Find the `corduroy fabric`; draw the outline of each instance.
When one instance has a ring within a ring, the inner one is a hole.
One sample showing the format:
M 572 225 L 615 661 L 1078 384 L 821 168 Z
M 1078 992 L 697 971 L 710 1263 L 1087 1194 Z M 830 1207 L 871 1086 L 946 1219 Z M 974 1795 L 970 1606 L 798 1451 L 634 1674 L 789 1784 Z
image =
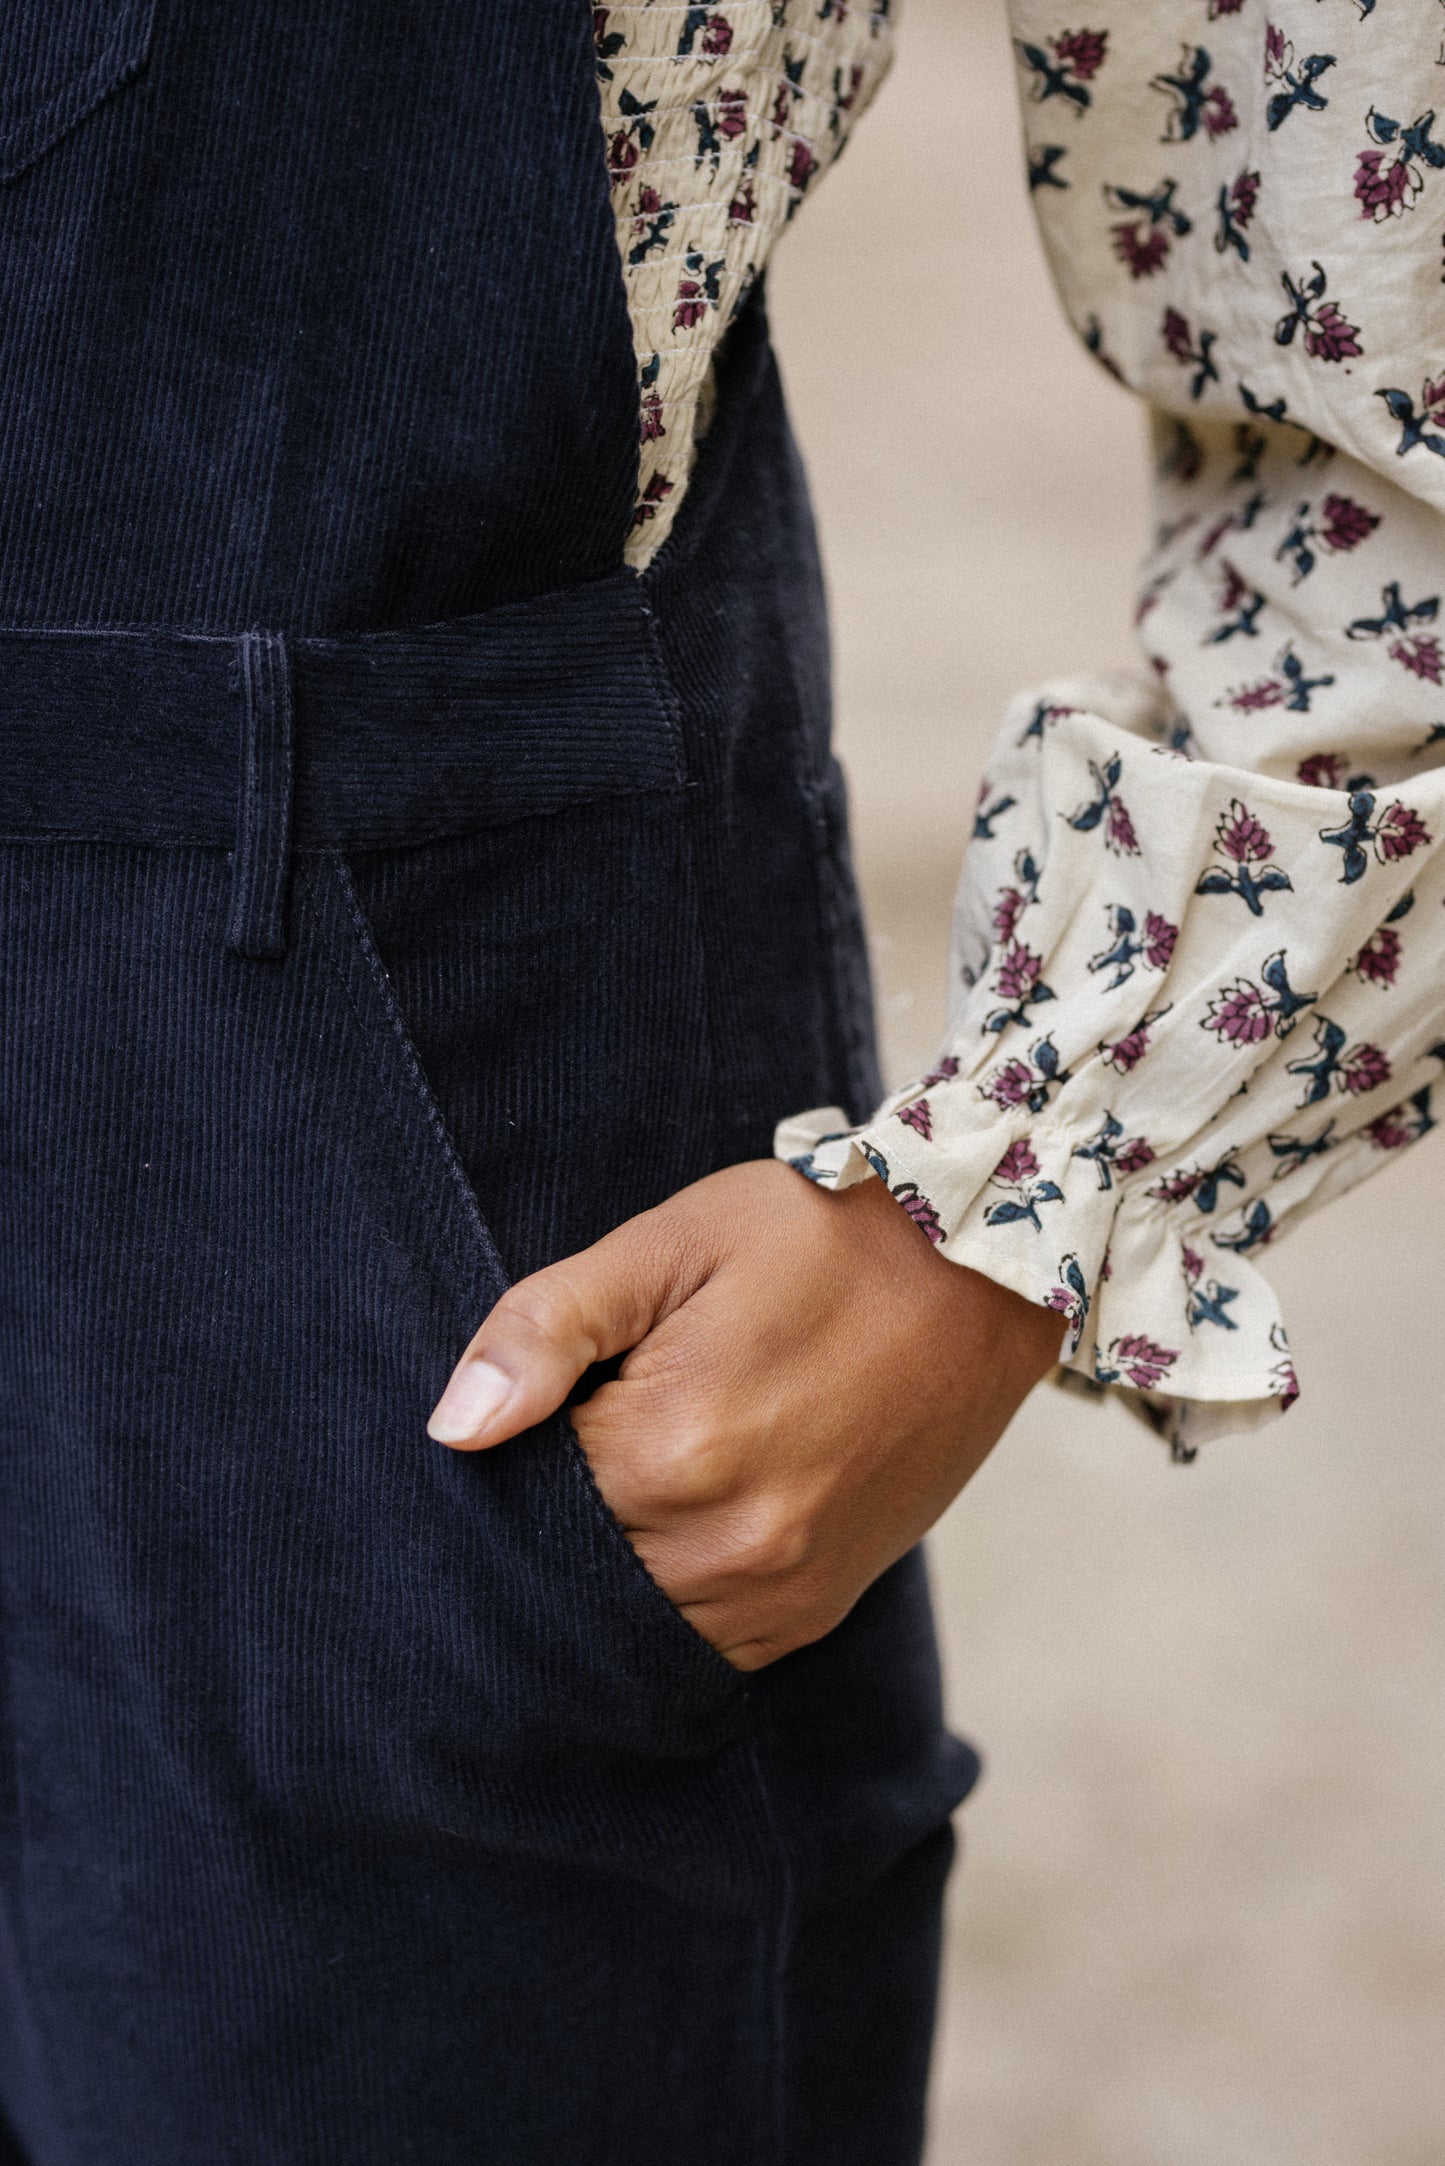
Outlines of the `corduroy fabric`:
M 246 488 L 212 531 L 186 411 L 135 454 L 127 354 L 145 308 L 78 283 L 74 307 L 114 307 L 119 391 L 90 522 L 66 512 L 62 414 L 32 320 L 28 379 L 55 452 L 56 497 L 6 531 L 29 565 L 0 649 L 0 2086 L 25 2166 L 915 2166 L 950 1812 L 977 1764 L 944 1730 L 922 1564 L 904 1559 L 828 1640 L 745 1683 L 677 1615 L 630 1550 L 563 1418 L 493 1454 L 460 1457 L 428 1442 L 423 1421 L 461 1345 L 505 1285 L 717 1165 L 764 1152 L 779 1113 L 827 1095 L 861 1110 L 873 1091 L 865 970 L 828 735 L 821 583 L 759 298 L 736 327 L 693 492 L 647 579 L 621 569 L 612 393 L 618 283 L 573 286 L 529 230 L 486 228 L 486 282 L 521 313 L 496 352 L 452 258 L 459 323 L 411 325 L 418 374 L 470 354 L 502 474 L 521 475 L 528 532 L 457 582 L 350 588 L 325 532 L 379 565 L 399 447 L 429 394 L 379 375 L 344 426 L 318 405 L 290 445 L 321 500 L 290 500 L 277 467 L 245 577 Z M 543 210 L 570 159 L 572 267 L 607 225 L 590 76 L 584 9 L 484 10 L 491 120 L 526 137 Z M 301 32 L 264 11 L 266 31 L 210 26 L 272 88 L 276 40 L 292 66 L 279 108 L 233 73 L 230 147 L 268 130 L 283 167 L 305 103 L 370 86 L 373 147 L 409 146 L 397 190 L 424 204 L 417 113 L 466 103 L 403 53 L 392 99 L 368 56 L 347 76 L 329 23 Z M 22 175 L 38 217 L 73 162 L 71 214 L 95 212 L 94 163 L 130 175 L 206 9 L 159 8 L 148 68 Z M 542 364 L 565 296 L 602 359 L 531 411 L 517 356 Z M 448 6 L 369 21 L 381 50 L 452 31 L 476 90 L 480 31 Z M 275 451 L 259 379 L 212 368 L 210 423 L 235 393 L 234 424 Z M 596 431 L 597 470 L 574 473 L 571 522 L 552 518 L 558 431 Z M 21 506 L 35 446 L 0 434 L 0 486 Z M 483 144 L 437 138 L 441 206 Z M 174 464 L 170 531 L 147 511 L 159 456 Z M 202 345 L 217 335 L 209 260 L 192 296 Z M 164 183 L 196 218 L 217 181 L 205 159 L 191 188 Z M 0 234 L 0 281 L 18 278 L 15 237 Z M 316 222 L 344 216 L 329 175 Z

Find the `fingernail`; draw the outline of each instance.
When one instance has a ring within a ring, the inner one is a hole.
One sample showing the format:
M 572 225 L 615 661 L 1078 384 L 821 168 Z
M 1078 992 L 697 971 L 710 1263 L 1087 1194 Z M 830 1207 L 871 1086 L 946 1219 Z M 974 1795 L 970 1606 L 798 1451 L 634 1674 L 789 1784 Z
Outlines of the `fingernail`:
M 462 1364 L 453 1374 L 426 1427 L 431 1439 L 446 1444 L 457 1444 L 474 1438 L 498 1415 L 514 1389 L 512 1379 L 488 1361 L 477 1359 Z

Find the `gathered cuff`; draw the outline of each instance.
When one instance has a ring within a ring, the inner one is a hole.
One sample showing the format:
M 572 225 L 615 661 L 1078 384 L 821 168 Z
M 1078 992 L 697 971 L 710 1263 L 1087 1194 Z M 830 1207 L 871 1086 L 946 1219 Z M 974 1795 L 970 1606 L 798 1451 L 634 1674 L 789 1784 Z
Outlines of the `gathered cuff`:
M 876 1176 L 944 1255 L 1060 1315 L 1063 1340 L 1054 1382 L 1095 1396 L 1109 1389 L 1184 1460 L 1211 1438 L 1258 1427 L 1291 1405 L 1299 1392 L 1278 1303 L 1271 1286 L 1246 1258 L 1232 1252 L 1222 1264 L 1176 1209 L 1136 1188 L 1121 1188 L 1111 1167 L 1084 1157 L 1091 1140 L 1045 1120 L 1030 1122 L 982 1109 L 972 1132 L 932 1141 L 929 1089 L 954 1082 L 945 1072 L 894 1096 L 867 1123 L 851 1128 L 838 1108 L 820 1108 L 779 1125 L 775 1153 L 808 1178 L 839 1190 Z

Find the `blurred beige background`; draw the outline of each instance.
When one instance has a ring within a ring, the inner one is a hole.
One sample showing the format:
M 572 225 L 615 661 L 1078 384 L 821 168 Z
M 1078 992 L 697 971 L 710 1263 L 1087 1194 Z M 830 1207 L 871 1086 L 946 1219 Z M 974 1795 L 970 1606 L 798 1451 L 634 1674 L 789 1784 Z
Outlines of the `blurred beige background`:
M 1273 1261 L 1306 1391 L 1285 1424 L 1261 1438 L 1227 1441 L 1184 1470 L 1121 1416 L 1039 1392 L 939 1532 L 933 1550 L 956 1723 L 985 1747 L 988 1772 L 963 1819 L 967 1857 L 956 1878 L 929 2166 L 1443 2166 L 1445 2147 L 1445 1367 L 1435 1326 L 1445 1161 L 1430 1143 L 1330 1212 Z M 905 0 L 899 66 L 841 165 L 786 239 L 771 281 L 777 335 L 815 488 L 834 600 L 842 749 L 853 780 L 855 836 L 872 923 L 888 1069 L 896 1081 L 926 1064 L 942 1019 L 948 905 L 978 774 L 1003 700 L 1042 673 L 1127 659 L 1131 568 L 1144 523 L 1142 427 L 1132 403 L 1078 352 L 1061 322 L 1028 217 L 1001 0 Z

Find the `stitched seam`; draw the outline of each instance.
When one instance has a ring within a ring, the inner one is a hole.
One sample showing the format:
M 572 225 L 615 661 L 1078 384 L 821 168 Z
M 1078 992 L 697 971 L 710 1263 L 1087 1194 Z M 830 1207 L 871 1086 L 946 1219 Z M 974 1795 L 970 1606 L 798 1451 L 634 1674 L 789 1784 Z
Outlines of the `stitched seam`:
M 459 1161 L 400 1012 L 346 863 L 338 851 L 324 855 L 335 873 L 367 968 L 379 995 L 417 1107 L 422 1111 L 434 1142 L 440 1148 L 448 1176 L 461 1197 L 466 1217 L 485 1259 L 506 1277 L 475 1193 Z M 416 1138 L 408 1129 L 391 1080 L 386 1074 L 323 911 L 316 898 L 314 867 L 308 865 L 302 873 L 308 904 L 373 1067 L 383 1085 L 387 1103 L 408 1156 L 416 1157 Z

